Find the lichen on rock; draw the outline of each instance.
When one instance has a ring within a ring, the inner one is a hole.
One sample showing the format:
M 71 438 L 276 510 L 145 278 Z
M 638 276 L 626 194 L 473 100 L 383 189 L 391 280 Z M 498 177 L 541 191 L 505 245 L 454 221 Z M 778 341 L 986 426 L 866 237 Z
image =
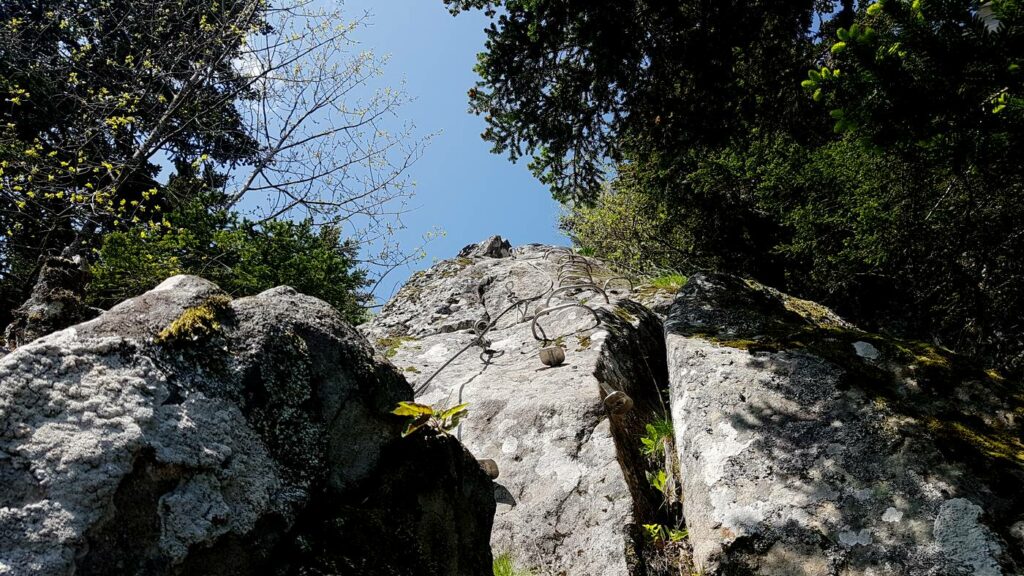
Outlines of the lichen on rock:
M 459 443 L 426 435 L 401 440 L 401 425 L 389 412 L 397 401 L 411 399 L 411 388 L 395 369 L 375 360 L 371 346 L 326 303 L 280 287 L 253 297 L 231 300 L 214 285 L 196 277 L 174 277 L 96 318 L 25 345 L 0 360 L 0 573 L 32 576 L 143 574 L 156 576 L 177 574 L 265 576 L 313 573 L 443 575 L 482 573 L 490 567 L 489 536 L 494 504 L 489 479 Z
M 1024 514 L 1024 467 L 1018 459 L 1022 421 L 1009 416 L 1020 407 L 1019 385 L 998 381 L 960 357 L 924 343 L 906 342 L 861 331 L 815 305 L 794 306 L 786 295 L 729 276 L 695 275 L 678 296 L 667 321 L 669 359 L 678 450 L 683 469 L 686 516 L 697 563 L 709 574 L 835 573 L 861 575 L 895 570 L 902 574 L 1015 574 L 1024 561 L 1022 548 L 1006 546 L 1012 525 Z M 827 559 L 828 571 L 812 562 L 813 557 Z

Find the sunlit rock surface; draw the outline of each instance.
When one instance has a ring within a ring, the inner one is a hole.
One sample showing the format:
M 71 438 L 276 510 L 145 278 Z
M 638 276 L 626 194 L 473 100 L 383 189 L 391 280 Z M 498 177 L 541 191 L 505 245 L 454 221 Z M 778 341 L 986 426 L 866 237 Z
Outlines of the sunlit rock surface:
M 595 282 L 599 288 L 616 275 L 595 260 L 585 278 L 565 270 L 566 252 L 535 245 L 509 249 L 499 236 L 463 250 L 463 255 L 416 274 L 364 330 L 418 388 L 444 366 L 419 394 L 417 400 L 440 406 L 469 402 L 470 416 L 456 433 L 477 458 L 495 460 L 501 475 L 494 481 L 497 506 L 492 541 L 495 554 L 510 551 L 518 563 L 539 573 L 574 576 L 638 574 L 639 521 L 659 505 L 640 464 L 639 435 L 657 411 L 657 385 L 665 383 L 660 325 L 654 314 L 626 300 L 628 282 L 613 280 L 604 296 L 590 287 L 555 292 L 558 288 Z M 563 305 L 573 305 L 538 318 L 536 334 L 564 348 L 565 362 L 559 367 L 544 366 L 538 355 L 544 344 L 536 338 L 532 319 L 538 311 Z M 622 390 L 634 401 L 633 411 L 614 416 L 602 402 L 609 391 Z M 480 342 L 475 327 L 493 325 Z
M 389 365 L 375 360 L 370 345 L 327 304 L 284 287 L 233 302 L 214 285 L 199 278 L 180 276 L 89 321 L 24 345 L 0 360 L 0 574 L 31 575 L 398 574 L 483 574 L 490 570 L 489 533 L 494 506 L 490 483 L 474 460 L 452 439 L 430 435 L 399 439 L 401 422 L 389 413 L 397 401 L 411 398 L 410 386 Z
M 824 308 L 730 276 L 697 275 L 679 293 L 666 324 L 675 433 L 682 472 L 685 514 L 696 562 L 708 574 L 811 575 L 1015 575 L 1024 570 L 1024 541 L 1013 529 L 1024 517 L 1024 445 L 1020 444 L 1024 398 L 1020 388 L 928 344 L 901 342 L 857 331 Z

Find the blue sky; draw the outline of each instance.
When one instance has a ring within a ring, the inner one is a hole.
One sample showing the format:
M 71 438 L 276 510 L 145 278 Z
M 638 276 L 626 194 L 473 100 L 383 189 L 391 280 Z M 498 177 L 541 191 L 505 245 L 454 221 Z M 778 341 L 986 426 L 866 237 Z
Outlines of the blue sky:
M 423 233 L 436 226 L 448 233 L 427 246 L 427 261 L 391 273 L 376 292 L 382 301 L 415 270 L 429 266 L 433 260 L 453 257 L 462 247 L 496 233 L 516 244 L 532 242 L 567 244 L 568 240 L 557 231 L 559 206 L 529 172 L 524 161 L 514 164 L 489 152 L 490 145 L 479 137 L 485 125 L 482 119 L 468 113 L 466 93 L 476 80 L 472 68 L 484 42 L 485 18 L 478 12 L 451 17 L 440 0 L 346 0 L 343 7 L 351 16 L 368 10 L 371 14 L 370 26 L 357 32 L 354 38 L 380 55 L 390 55 L 384 81 L 394 87 L 404 81 L 406 91 L 415 100 L 400 111 L 401 119 L 413 122 L 421 135 L 440 131 L 408 174 L 417 182 L 417 194 L 412 204 L 415 209 L 403 218 L 407 227 L 399 237 L 405 244 L 414 245 Z

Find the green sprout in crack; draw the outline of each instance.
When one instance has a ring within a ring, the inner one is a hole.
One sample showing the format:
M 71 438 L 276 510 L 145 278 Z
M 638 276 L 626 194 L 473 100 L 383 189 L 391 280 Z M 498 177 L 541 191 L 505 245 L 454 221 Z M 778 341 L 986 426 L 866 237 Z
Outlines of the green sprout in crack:
M 463 418 L 468 415 L 468 402 L 446 409 L 436 409 L 432 406 L 413 402 L 401 401 L 392 413 L 398 416 L 403 416 L 410 419 L 402 435 L 403 439 L 425 426 L 445 434 L 457 427 Z
M 670 528 L 661 524 L 643 524 L 644 534 L 645 538 L 651 543 L 663 545 L 669 543 L 674 543 L 684 541 L 688 536 L 688 531 L 685 529 Z
M 516 568 L 514 560 L 511 554 L 507 553 L 503 553 L 495 556 L 493 563 L 493 576 L 534 576 L 534 573 L 528 570 L 523 570 Z
M 673 426 L 671 420 L 664 418 L 659 418 L 652 423 L 648 423 L 645 427 L 646 431 L 645 435 L 641 437 L 641 452 L 645 455 L 653 459 L 664 457 L 666 442 L 671 440 L 673 433 Z

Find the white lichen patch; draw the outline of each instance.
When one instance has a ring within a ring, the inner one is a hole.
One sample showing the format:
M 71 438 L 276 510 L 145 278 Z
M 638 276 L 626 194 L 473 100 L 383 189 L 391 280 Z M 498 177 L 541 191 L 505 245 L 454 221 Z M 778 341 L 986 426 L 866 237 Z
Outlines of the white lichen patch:
M 965 570 L 973 576 L 1002 576 L 1003 572 L 998 563 L 997 559 L 1001 552 L 1001 548 L 992 535 L 979 520 L 983 509 L 965 498 L 956 498 L 944 502 L 940 507 L 934 523 L 934 536 L 951 570 Z
M 753 440 L 739 441 L 739 433 L 729 422 L 719 422 L 717 429 L 719 435 L 715 444 L 709 445 L 704 455 L 705 461 L 703 470 L 705 482 L 710 486 L 715 484 L 725 476 L 725 468 L 730 459 L 739 455 L 752 444 Z
M 853 342 L 853 346 L 857 355 L 868 360 L 876 360 L 880 357 L 880 353 L 878 349 L 870 343 L 862 341 Z
M 839 532 L 837 536 L 839 543 L 846 548 L 851 548 L 855 546 L 869 546 L 872 542 L 872 534 L 870 529 L 865 528 L 858 531 L 849 530 Z
M 437 343 L 422 354 L 418 356 L 418 360 L 424 363 L 428 363 L 446 360 L 450 354 L 448 347 L 443 343 Z
M 510 455 L 515 453 L 519 446 L 519 440 L 514 436 L 510 436 L 502 442 L 501 449 L 502 453 Z
M 894 507 L 888 507 L 882 516 L 882 521 L 889 523 L 897 523 L 901 521 L 903 516 L 903 513 Z

